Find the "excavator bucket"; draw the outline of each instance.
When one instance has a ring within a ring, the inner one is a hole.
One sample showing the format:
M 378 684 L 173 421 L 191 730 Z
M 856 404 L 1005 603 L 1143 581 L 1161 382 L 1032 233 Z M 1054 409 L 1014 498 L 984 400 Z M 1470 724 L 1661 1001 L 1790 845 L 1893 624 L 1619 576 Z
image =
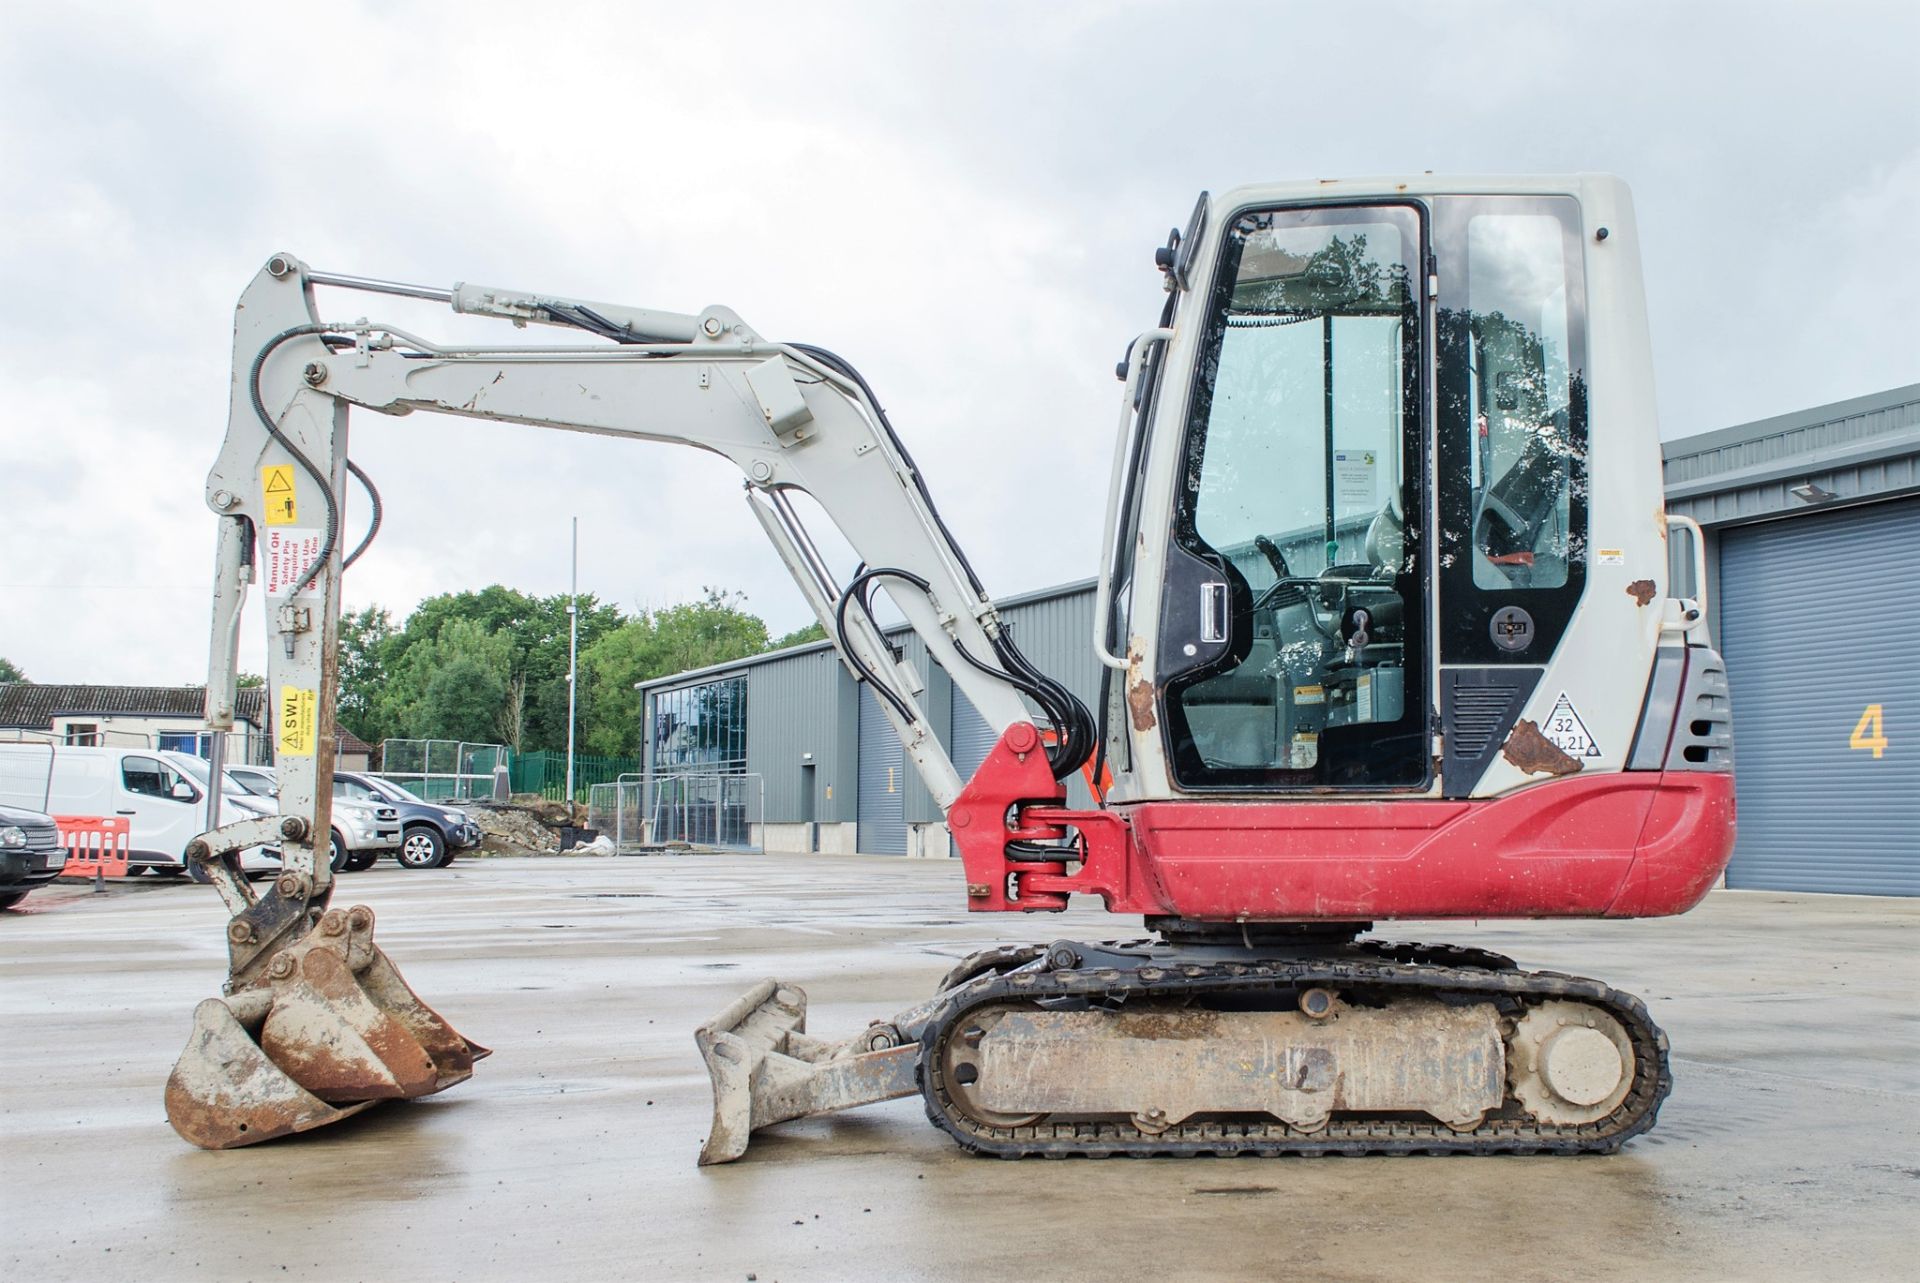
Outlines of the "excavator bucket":
M 701 1166 L 729 1162 L 745 1154 L 752 1131 L 780 1122 L 916 1094 L 918 1045 L 910 1039 L 913 1014 L 872 1025 L 860 1036 L 835 1044 L 805 1034 L 807 995 L 799 987 L 767 978 L 732 1003 L 694 1034 L 712 1080 L 714 1099 L 712 1128 L 699 1157 Z
M 266 969 L 267 984 L 199 1004 L 191 1036 L 168 1081 L 165 1097 L 169 1121 L 184 1139 L 203 1148 L 226 1149 L 257 1143 L 337 1122 L 381 1100 L 427 1096 L 465 1080 L 489 1050 L 463 1038 L 411 991 L 391 962 L 372 942 L 373 913 L 363 905 L 347 910 L 329 910 L 308 934 L 276 954 Z

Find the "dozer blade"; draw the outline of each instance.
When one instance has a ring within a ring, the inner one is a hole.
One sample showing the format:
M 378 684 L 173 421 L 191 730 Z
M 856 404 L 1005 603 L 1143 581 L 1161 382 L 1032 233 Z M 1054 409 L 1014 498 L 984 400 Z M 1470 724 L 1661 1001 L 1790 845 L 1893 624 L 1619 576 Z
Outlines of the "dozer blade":
M 768 978 L 737 999 L 694 1034 L 709 1071 L 715 1097 L 711 1131 L 698 1159 L 701 1165 L 725 1163 L 744 1155 L 752 1132 L 775 1123 L 916 1094 L 918 1046 L 902 1032 L 912 1022 L 906 1017 L 870 1026 L 863 1034 L 841 1043 L 828 1043 L 805 1034 L 806 994 L 799 987 Z
M 373 912 L 359 905 L 349 911 L 329 910 L 311 932 L 275 955 L 266 969 L 267 985 L 199 1004 L 192 1035 L 170 1078 L 166 1094 L 168 1118 L 181 1137 L 204 1148 L 233 1148 L 312 1129 L 345 1118 L 381 1100 L 430 1095 L 465 1080 L 488 1050 L 461 1037 L 411 991 L 389 959 L 372 942 Z

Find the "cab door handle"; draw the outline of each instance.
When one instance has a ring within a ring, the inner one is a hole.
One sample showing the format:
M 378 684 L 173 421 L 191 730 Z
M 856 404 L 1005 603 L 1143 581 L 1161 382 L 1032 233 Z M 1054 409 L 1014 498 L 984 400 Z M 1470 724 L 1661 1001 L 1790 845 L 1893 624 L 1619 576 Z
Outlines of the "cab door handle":
M 118 809 L 115 814 L 131 816 L 138 813 L 135 809 Z
M 1228 583 L 1221 581 L 1209 581 L 1201 584 L 1200 640 L 1204 643 L 1224 643 L 1227 639 L 1227 624 L 1229 605 Z

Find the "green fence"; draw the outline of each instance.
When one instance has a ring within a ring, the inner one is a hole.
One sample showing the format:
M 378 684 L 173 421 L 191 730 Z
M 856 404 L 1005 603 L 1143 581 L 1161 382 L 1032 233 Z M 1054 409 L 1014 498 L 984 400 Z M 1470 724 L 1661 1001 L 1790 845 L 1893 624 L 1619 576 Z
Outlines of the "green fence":
M 516 755 L 510 763 L 510 786 L 513 793 L 537 793 L 551 800 L 561 800 L 565 791 L 567 760 L 565 752 L 537 751 Z M 621 775 L 639 773 L 640 763 L 638 756 L 614 756 L 574 754 L 574 785 L 576 802 L 587 802 L 590 785 L 617 781 Z

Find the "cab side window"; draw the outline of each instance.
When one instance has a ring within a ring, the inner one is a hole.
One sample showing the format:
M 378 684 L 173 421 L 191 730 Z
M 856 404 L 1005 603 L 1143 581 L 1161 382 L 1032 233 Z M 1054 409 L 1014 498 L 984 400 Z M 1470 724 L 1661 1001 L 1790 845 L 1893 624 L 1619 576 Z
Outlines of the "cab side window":
M 122 774 L 123 786 L 128 792 L 173 800 L 173 787 L 184 778 L 159 760 L 145 757 L 129 756 L 122 760 Z
M 334 781 L 334 796 L 363 801 L 378 800 L 372 789 L 362 784 L 336 777 Z
M 1539 664 L 1551 657 L 1585 589 L 1588 426 L 1586 308 L 1581 210 L 1570 196 L 1502 196 L 1436 197 L 1434 246 L 1439 286 L 1436 333 L 1441 663 Z M 1494 640 L 1494 618 L 1508 609 L 1525 614 L 1527 642 L 1516 649 Z

